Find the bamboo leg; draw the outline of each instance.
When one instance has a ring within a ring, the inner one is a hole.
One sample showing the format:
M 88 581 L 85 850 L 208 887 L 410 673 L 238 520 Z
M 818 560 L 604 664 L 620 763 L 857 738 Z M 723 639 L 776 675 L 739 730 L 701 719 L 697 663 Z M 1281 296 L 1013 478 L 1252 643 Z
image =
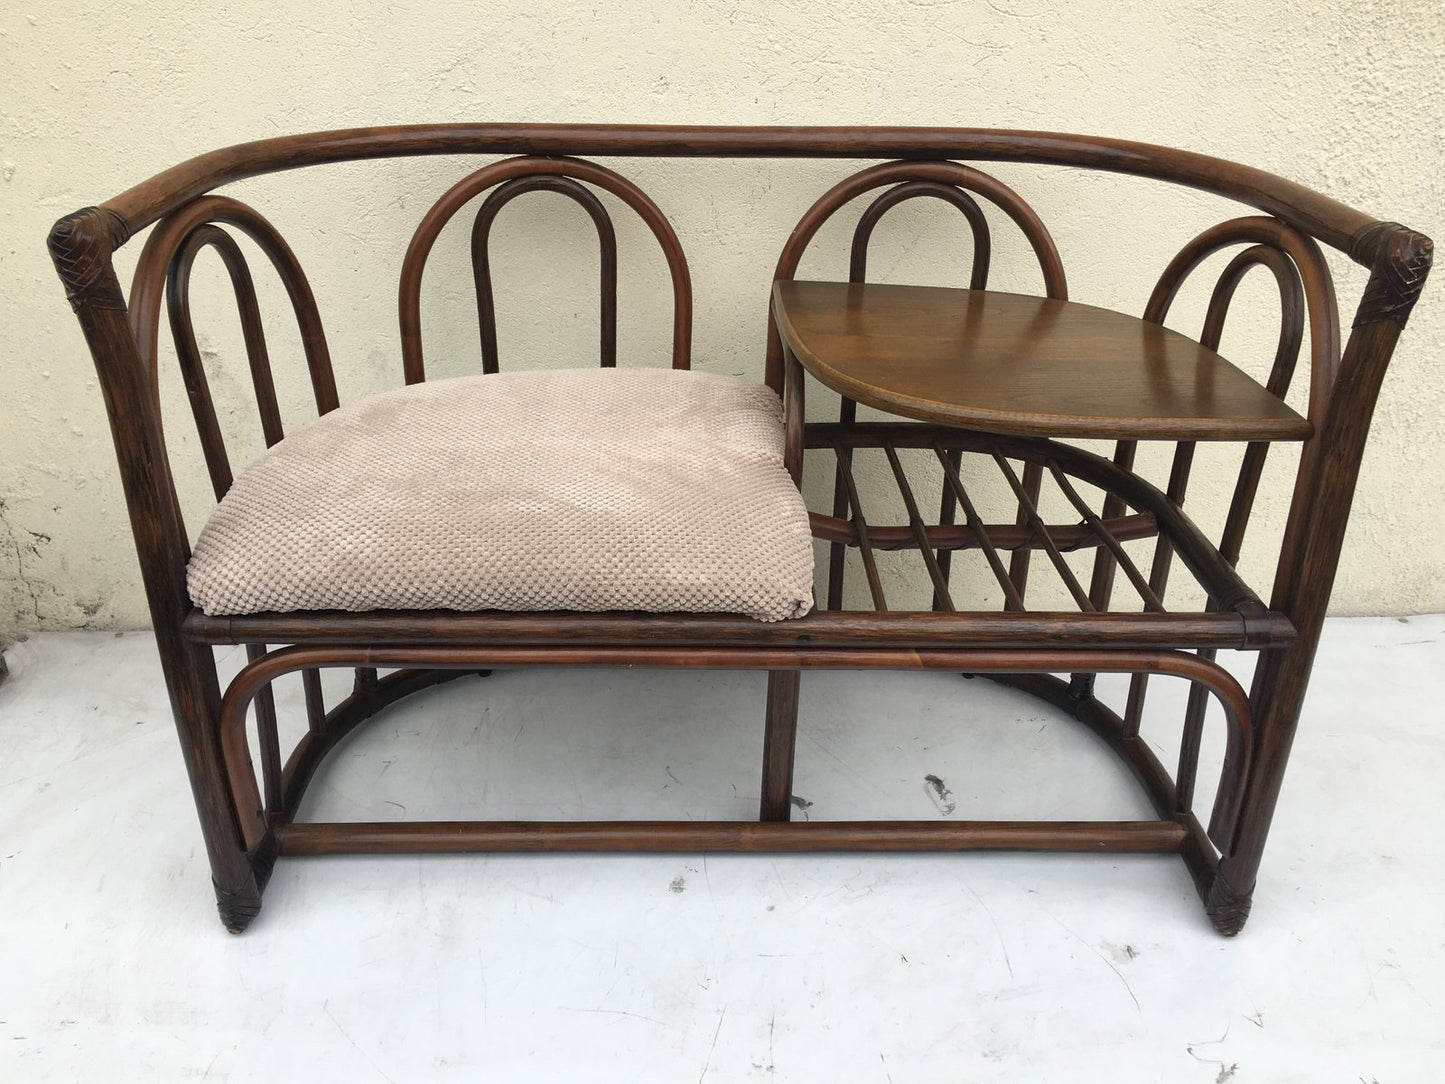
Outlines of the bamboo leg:
M 790 819 L 797 716 L 799 698 L 800 670 L 773 670 L 768 672 L 768 687 L 759 820 L 764 821 L 786 821 Z
M 1266 840 L 1282 784 L 1317 644 L 1313 640 L 1280 652 L 1265 652 L 1261 657 L 1250 694 L 1254 710 L 1254 748 L 1237 817 L 1205 902 L 1208 916 L 1218 931 L 1231 936 L 1241 931 L 1247 919 Z
M 261 909 L 261 895 L 274 863 L 274 847 L 269 843 L 248 852 L 237 819 L 235 804 L 220 742 L 220 691 L 211 649 L 158 636 L 172 706 L 192 793 L 198 809 L 220 917 L 228 932 L 243 932 Z

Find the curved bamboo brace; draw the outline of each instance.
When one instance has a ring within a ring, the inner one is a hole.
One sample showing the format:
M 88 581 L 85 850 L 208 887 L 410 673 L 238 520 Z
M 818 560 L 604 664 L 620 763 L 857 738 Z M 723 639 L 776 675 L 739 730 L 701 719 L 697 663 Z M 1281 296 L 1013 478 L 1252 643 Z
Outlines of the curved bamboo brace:
M 206 248 L 214 249 L 228 272 L 237 302 L 246 352 L 266 446 L 277 444 L 284 434 L 258 300 L 245 256 L 233 238 L 215 223 L 223 222 L 243 231 L 262 249 L 283 282 L 297 319 L 318 414 L 326 414 L 339 406 L 330 356 L 314 295 L 295 255 L 270 222 L 253 209 L 231 198 L 211 196 L 193 200 L 162 221 L 145 243 L 133 277 L 129 324 L 142 366 L 148 371 L 151 397 L 158 420 L 161 415 L 158 364 L 159 310 L 163 293 L 167 304 L 168 320 L 214 493 L 218 502 L 231 487 L 233 476 L 191 319 L 189 285 L 195 259 Z M 258 725 L 266 772 L 268 805 L 274 808 L 279 795 L 280 776 L 274 699 L 268 686 L 258 701 Z M 255 661 L 255 645 L 248 646 L 248 656 Z M 308 705 L 313 697 L 308 674 Z
M 1237 254 L 1221 273 L 1210 298 L 1200 342 L 1212 351 L 1218 349 L 1229 307 L 1240 282 L 1254 266 L 1263 266 L 1273 274 L 1279 291 L 1281 311 L 1280 334 L 1266 389 L 1282 400 L 1288 392 L 1295 371 L 1302 342 L 1306 311 L 1306 293 L 1297 267 L 1281 248 L 1261 243 Z M 1247 445 L 1219 549 L 1231 565 L 1238 561 L 1244 534 L 1268 449 L 1268 442 L 1256 441 Z M 1174 502 L 1182 505 L 1193 448 L 1192 442 L 1180 443 L 1170 488 Z M 1145 317 L 1162 324 L 1182 280 L 1166 291 L 1156 287 L 1157 303 L 1153 298 Z M 1160 575 L 1167 578 L 1167 556 Z
M 467 202 L 481 192 L 517 177 L 556 176 L 581 180 L 612 193 L 633 208 L 655 234 L 667 260 L 674 290 L 673 369 L 688 369 L 690 362 L 692 303 L 690 276 L 681 244 L 667 218 L 650 198 L 630 181 L 611 170 L 591 162 L 572 158 L 519 157 L 491 164 L 461 180 L 438 199 L 418 225 L 405 255 L 400 278 L 399 313 L 405 382 L 411 385 L 425 380 L 420 321 L 420 288 L 427 258 L 442 228 Z
M 855 228 L 850 254 L 849 282 L 865 282 L 868 246 L 876 225 L 890 209 L 912 198 L 929 197 L 940 199 L 961 211 L 970 225 L 974 246 L 969 289 L 982 290 L 986 288 L 991 254 L 988 224 L 978 203 L 965 191 L 953 185 L 933 181 L 904 181 L 881 194 L 865 209 Z M 831 610 L 841 609 L 843 589 L 845 546 L 835 542 L 829 548 L 827 606 Z M 852 449 L 838 449 L 832 516 L 840 520 L 846 513 L 849 501 L 844 473 L 851 465 Z M 956 511 L 954 492 L 944 483 L 941 494 L 939 525 L 952 525 Z M 951 550 L 939 550 L 932 558 L 946 586 L 951 568 Z M 856 402 L 843 395 L 840 402 L 839 422 L 848 423 L 856 421 Z M 935 592 L 934 609 L 942 608 L 946 601 L 945 593 Z M 959 465 L 958 453 L 950 452 L 950 461 L 956 470 Z
M 849 282 L 865 282 L 868 245 L 876 225 L 890 209 L 908 200 L 921 197 L 937 198 L 955 207 L 963 213 L 970 226 L 974 243 L 974 255 L 969 289 L 982 290 L 986 288 L 990 258 L 990 236 L 987 222 L 977 202 L 964 191 L 956 186 L 933 181 L 912 181 L 901 183 L 878 197 L 867 207 L 856 225 L 850 253 Z
M 245 725 L 249 707 L 256 694 L 286 673 L 329 666 L 417 667 L 435 670 L 551 666 L 647 667 L 664 666 L 697 669 L 775 669 L 781 664 L 778 651 L 746 648 L 705 648 L 681 652 L 667 647 L 547 648 L 466 645 L 418 647 L 350 647 L 339 645 L 303 645 L 279 649 L 245 666 L 227 688 L 217 722 L 227 775 L 248 849 L 260 847 L 269 831 L 250 755 Z M 1118 650 L 857 649 L 795 648 L 785 652 L 789 669 L 837 669 L 960 670 L 969 672 L 1048 673 L 1063 669 L 1127 673 L 1143 669 L 1175 676 L 1203 685 L 1218 698 L 1227 722 L 1226 773 L 1242 785 L 1249 767 L 1252 743 L 1250 705 L 1244 691 L 1224 669 L 1186 652 L 1170 650 Z M 1239 801 L 1239 787 L 1232 787 L 1220 797 L 1224 818 L 1232 820 Z
M 1311 341 L 1311 381 L 1308 412 L 1310 420 L 1317 423 L 1338 374 L 1341 353 L 1339 312 L 1332 277 L 1316 242 L 1278 219 L 1252 216 L 1233 219 L 1206 230 L 1183 247 L 1164 270 L 1146 306 L 1143 318 L 1160 324 L 1187 276 L 1205 259 L 1224 248 L 1243 243 L 1268 246 L 1282 251 L 1293 263 L 1303 290 Z M 1224 274 L 1241 273 L 1245 268 L 1230 267 Z
M 1218 349 L 1225 320 L 1236 289 L 1248 271 L 1255 266 L 1262 266 L 1274 276 L 1281 300 L 1281 334 L 1272 375 L 1266 386 L 1272 388 L 1272 381 L 1283 365 L 1293 365 L 1302 342 L 1306 310 L 1303 285 L 1293 264 L 1280 249 L 1261 244 L 1238 253 L 1221 273 L 1211 297 L 1200 339 L 1201 343 L 1213 351 Z M 1283 394 L 1287 389 L 1287 385 L 1274 393 Z
M 237 300 L 246 352 L 267 447 L 282 439 L 283 433 L 262 323 L 254 287 L 243 253 L 231 236 L 215 225 L 202 225 L 189 232 L 169 265 L 166 282 L 167 313 L 178 360 L 217 501 L 230 489 L 233 477 L 191 318 L 189 292 L 191 272 L 196 258 L 205 248 L 214 248 L 229 274 Z
M 976 203 L 961 190 L 976 191 L 998 206 L 1020 227 L 1039 261 L 1048 297 L 1067 300 L 1066 278 L 1058 250 L 1042 220 L 1016 192 L 991 176 L 952 161 L 880 163 L 847 177 L 821 196 L 798 222 L 780 254 L 773 280 L 791 278 L 816 231 L 843 205 L 867 191 L 895 182 L 900 183 L 866 209 L 855 231 L 852 249 L 852 280 L 861 282 L 867 240 L 878 218 L 897 202 L 919 195 L 957 194 L 943 197 L 964 211 L 975 231 L 974 283 L 987 282 L 987 226 Z M 775 316 L 769 307 L 765 382 L 782 395 L 783 350 Z M 844 563 L 841 547 L 830 546 L 827 603 L 831 610 L 841 607 Z M 1018 594 L 1024 594 L 1030 553 L 1025 549 L 1016 551 L 1010 556 L 1010 578 Z M 840 459 L 835 473 L 834 514 L 840 517 L 846 505 L 844 476 L 850 464 Z M 1023 479 L 1024 492 L 1032 501 L 1038 498 L 1041 481 L 1039 467 L 1030 464 Z M 845 397 L 840 408 L 840 421 L 852 421 L 856 415 L 852 402 Z M 941 518 L 951 518 L 953 508 L 946 486 L 941 501 Z M 982 269 L 978 257 L 980 250 L 985 254 Z M 935 595 L 935 605 L 942 603 L 941 595 Z
M 1143 319 L 1162 324 L 1184 281 L 1203 260 L 1228 246 L 1255 241 L 1251 247 L 1235 255 L 1222 271 L 1211 294 L 1200 342 L 1217 351 L 1230 304 L 1243 277 L 1255 266 L 1263 266 L 1272 273 L 1280 294 L 1280 335 L 1266 388 L 1281 399 L 1287 394 L 1296 368 L 1307 317 L 1311 326 L 1311 418 L 1317 422 L 1339 368 L 1339 315 L 1330 274 L 1315 243 L 1279 221 L 1249 216 L 1219 224 L 1190 241 L 1167 266 L 1147 303 Z M 1219 549 L 1231 566 L 1237 562 L 1268 451 L 1268 442 L 1251 442 L 1244 452 Z M 1180 811 L 1188 811 L 1193 801 L 1206 704 L 1197 690 L 1191 690 L 1184 718 L 1176 781 Z M 1176 504 L 1183 504 L 1194 452 L 1193 442 L 1183 442 L 1177 447 L 1168 494 Z M 1142 719 L 1148 683 L 1147 675 L 1136 674 L 1131 681 L 1125 715 L 1126 727 L 1136 733 Z M 1161 596 L 1167 586 L 1172 549 L 1162 536 L 1156 542 L 1150 584 Z M 1112 588 L 1114 566 L 1108 554 L 1098 554 L 1092 592 L 1106 599 Z M 1221 844 L 1233 830 L 1233 819 L 1223 818 L 1217 806 L 1208 828 L 1210 838 Z M 1115 461 L 1131 463 L 1135 442 L 1120 442 Z M 1212 661 L 1215 653 L 1206 650 L 1203 655 Z
M 1316 243 L 1279 220 L 1250 215 L 1220 223 L 1192 239 L 1166 266 L 1147 303 L 1143 319 L 1162 324 L 1186 277 L 1210 255 L 1236 244 L 1252 244 L 1252 248 L 1236 256 L 1223 271 L 1211 297 L 1201 341 L 1213 350 L 1217 347 L 1229 303 L 1243 275 L 1258 262 L 1272 270 L 1281 291 L 1281 334 L 1267 389 L 1283 399 L 1294 373 L 1304 318 L 1308 319 L 1311 342 L 1311 380 L 1308 414 L 1312 423 L 1318 425 L 1340 366 L 1340 335 L 1338 307 L 1332 279 Z M 1113 587 L 1113 566 L 1107 554 L 1098 555 L 1089 594 L 1097 606 L 1107 606 Z M 1251 446 L 1242 465 L 1235 500 L 1253 502 L 1254 488 L 1244 486 L 1246 468 L 1254 473 L 1256 488 L 1266 448 Z M 1182 460 L 1177 456 L 1171 487 L 1182 502 L 1193 446 L 1181 445 Z M 1138 442 L 1120 441 L 1116 447 L 1115 463 L 1130 470 Z M 1236 560 L 1244 526 L 1242 521 L 1225 535 L 1236 535 L 1234 556 Z M 1231 507 L 1229 523 L 1236 521 L 1236 506 L 1247 521 L 1250 507 L 1237 505 Z M 1118 514 L 1119 507 L 1106 501 L 1103 515 Z M 1276 252 L 1289 258 L 1287 266 L 1266 252 Z
M 830 188 L 808 210 L 794 228 L 782 250 L 773 277 L 774 281 L 792 278 L 806 248 L 823 224 L 843 205 L 867 191 L 893 183 L 920 180 L 958 187 L 979 193 L 997 205 L 1020 227 L 1039 261 L 1048 297 L 1067 301 L 1067 284 L 1057 248 L 1039 216 L 1011 188 L 986 174 L 953 161 L 900 161 L 882 163 L 859 171 Z M 765 382 L 781 395 L 783 374 L 782 345 L 775 318 L 769 308 Z
M 149 371 L 156 408 L 159 414 L 158 348 L 159 312 L 170 265 L 192 231 L 221 222 L 241 230 L 261 248 L 282 280 L 297 319 L 319 415 L 338 408 L 338 399 L 330 356 L 314 295 L 295 255 L 270 222 L 253 209 L 229 197 L 205 196 L 189 202 L 164 219 L 148 238 L 133 276 L 129 312 L 130 327 L 141 359 Z
M 1255 266 L 1263 266 L 1273 274 L 1280 293 L 1281 329 L 1275 359 L 1265 387 L 1281 399 L 1287 394 L 1298 362 L 1306 314 L 1305 288 L 1299 270 L 1283 249 L 1262 243 L 1238 253 L 1223 270 L 1211 296 L 1200 341 L 1209 348 L 1217 349 L 1230 302 L 1245 274 Z M 1233 566 L 1238 560 L 1269 448 L 1268 442 L 1251 442 L 1245 450 L 1219 545 L 1221 556 Z M 1189 810 L 1193 803 L 1207 703 L 1196 688 L 1191 688 L 1184 716 L 1175 788 L 1180 810 Z M 1147 679 L 1137 674 L 1131 683 L 1127 718 L 1135 728 L 1141 720 Z M 1209 822 L 1207 833 L 1217 845 L 1224 846 L 1233 829 L 1233 821 L 1222 820 L 1216 812 Z M 1156 566 L 1167 576 L 1169 550 L 1162 540 L 1156 555 Z M 1174 294 L 1172 290 L 1167 298 L 1161 295 L 1159 317 L 1161 323 Z M 1207 649 L 1200 653 L 1212 662 L 1216 653 Z
M 543 175 L 515 178 L 499 186 L 483 202 L 474 223 L 471 241 L 471 254 L 478 306 L 483 373 L 499 372 L 495 308 L 491 283 L 489 249 L 490 231 L 500 210 L 513 199 L 529 191 L 550 191 L 570 197 L 591 217 L 598 231 L 601 274 L 600 355 L 602 367 L 616 367 L 617 291 L 617 247 L 615 230 L 604 206 L 590 190 L 567 177 Z

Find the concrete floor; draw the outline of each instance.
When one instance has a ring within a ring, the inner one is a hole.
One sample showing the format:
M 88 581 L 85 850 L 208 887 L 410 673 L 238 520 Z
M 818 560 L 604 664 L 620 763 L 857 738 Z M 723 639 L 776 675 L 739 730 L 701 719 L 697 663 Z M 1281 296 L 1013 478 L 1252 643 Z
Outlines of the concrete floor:
M 1335 1081 L 1370 1084 L 1445 1080 L 1445 708 L 1445 616 L 1330 622 L 1249 925 L 1233 942 L 1212 933 L 1179 861 L 1161 856 L 554 856 L 294 859 L 280 863 L 255 926 L 239 939 L 221 930 L 149 635 L 43 634 L 10 650 L 0 696 L 0 1080 L 691 1081 Z M 466 678 L 390 711 L 345 743 L 313 788 L 309 817 L 748 817 L 755 805 L 763 687 L 761 675 L 576 671 Z M 796 790 L 810 817 L 1148 816 L 1121 770 L 1086 731 L 1015 692 L 950 675 L 806 674 Z M 1160 680 L 1167 710 L 1183 693 Z

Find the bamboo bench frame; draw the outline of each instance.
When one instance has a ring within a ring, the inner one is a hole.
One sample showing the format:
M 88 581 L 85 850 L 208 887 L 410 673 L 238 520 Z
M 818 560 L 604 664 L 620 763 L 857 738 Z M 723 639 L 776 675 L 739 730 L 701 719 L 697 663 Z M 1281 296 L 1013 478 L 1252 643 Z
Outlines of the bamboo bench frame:
M 1244 925 L 1332 586 L 1373 407 L 1397 339 L 1430 269 L 1430 239 L 1258 170 L 1193 153 L 1100 138 L 980 129 L 432 125 L 329 132 L 266 140 L 207 153 L 57 222 L 48 243 L 99 372 L 157 642 L 225 927 L 239 933 L 255 916 L 277 855 L 389 851 L 943 849 L 1163 851 L 1182 855 L 1216 929 L 1232 935 Z M 395 612 L 208 616 L 193 608 L 184 585 L 189 549 L 162 431 L 156 375 L 160 313 L 165 304 L 217 498 L 231 485 L 231 471 L 190 323 L 187 283 L 196 255 L 214 248 L 235 285 L 267 445 L 283 436 L 250 270 L 227 227 L 250 236 L 279 272 L 297 314 L 319 414 L 339 405 L 320 315 L 298 259 L 263 216 L 213 189 L 255 175 L 331 162 L 436 154 L 515 155 L 471 174 L 441 198 L 420 225 L 400 275 L 404 379 L 424 380 L 417 296 L 427 253 L 441 226 L 474 197 L 489 191 L 472 231 L 484 371 L 498 370 L 486 236 L 503 204 L 530 190 L 551 190 L 575 199 L 597 226 L 602 255 L 602 364 L 615 364 L 616 243 L 606 211 L 588 186 L 607 190 L 643 217 L 664 249 L 674 289 L 673 366 L 688 367 L 693 298 L 682 248 L 660 208 L 621 175 L 576 156 L 835 158 L 883 160 L 838 184 L 805 215 L 784 248 L 775 279 L 790 280 L 813 232 L 844 202 L 883 187 L 856 230 L 849 279 L 863 282 L 871 229 L 894 204 L 926 195 L 958 208 L 974 236 L 973 289 L 986 287 L 992 246 L 974 194 L 996 202 L 1024 232 L 1041 264 L 1049 297 L 1067 297 L 1062 264 L 1035 213 L 1010 190 L 961 161 L 1075 166 L 1158 179 L 1243 201 L 1265 215 L 1230 220 L 1196 238 L 1165 270 L 1144 317 L 1161 324 L 1182 281 L 1210 253 L 1247 245 L 1220 276 L 1201 341 L 1216 346 L 1234 288 L 1252 266 L 1265 266 L 1281 287 L 1281 339 L 1268 390 L 1285 395 L 1307 324 L 1311 331 L 1309 422 L 1272 592 L 1266 605 L 1234 572 L 1268 443 L 1247 445 L 1223 538 L 1210 543 L 1180 510 L 1195 445 L 1179 439 L 1167 492 L 1132 472 L 1136 439 L 1120 439 L 1112 461 L 1060 442 L 922 423 L 859 423 L 847 397 L 838 423 L 803 424 L 804 373 L 770 317 L 765 381 L 785 398 L 789 470 L 799 479 L 805 450 L 833 457 L 836 483 L 832 515 L 812 513 L 814 535 L 831 543 L 827 604 L 806 617 L 774 625 L 721 615 Z M 390 703 L 453 677 L 501 666 L 746 667 L 770 672 L 758 822 L 485 822 L 302 824 L 293 820 L 309 779 L 342 737 Z M 1159 813 L 1144 822 L 788 822 L 800 670 L 811 668 L 937 669 L 989 674 L 1040 696 L 1090 726 L 1128 763 Z M 1192 682 L 1179 769 L 1171 774 L 1138 734 L 1148 675 L 1173 674 Z M 888 549 L 917 550 L 935 589 L 932 612 L 889 611 L 873 556 Z M 1227 763 L 1207 828 L 1192 811 L 1205 701 L 1212 694 L 1225 710 Z M 855 455 L 882 452 L 910 512 L 906 526 L 868 524 L 852 472 Z M 980 549 L 1006 598 L 1003 612 L 960 612 L 948 593 L 950 558 L 963 549 Z M 959 466 L 963 455 L 996 466 L 1018 501 L 1017 522 L 987 525 L 978 517 Z M 292 671 L 303 675 L 310 730 L 286 759 L 279 750 L 270 681 Z M 1320 243 L 1341 251 L 1371 272 L 1345 341 Z M 897 450 L 932 452 L 945 474 L 937 524 L 925 522 Z M 1060 573 L 1079 612 L 1027 610 L 1029 555 L 1037 551 Z M 1170 613 L 1162 602 L 1174 556 L 1210 598 L 1204 613 Z M 843 553 L 859 551 L 874 608 L 842 610 Z M 1048 526 L 1038 511 L 1040 486 L 1051 481 L 1079 508 L 1081 524 Z M 153 226 L 127 299 L 111 256 L 134 235 Z M 1221 646 L 1260 652 L 1248 694 L 1213 659 Z M 1122 715 L 1094 696 L 1093 674 L 1130 673 L 1131 693 Z M 246 644 L 249 663 L 223 691 L 212 651 L 216 644 Z M 355 670 L 354 693 L 327 707 L 318 674 L 328 666 Z M 1060 555 L 1085 547 L 1098 555 L 1087 587 L 1069 572 Z M 1118 568 L 1143 602 L 1138 613 L 1111 605 Z M 1157 538 L 1148 573 L 1128 559 L 1122 541 Z M 245 725 L 255 710 L 262 781 L 253 772 Z M 1076 492 L 1082 481 L 1106 494 L 1097 513 Z

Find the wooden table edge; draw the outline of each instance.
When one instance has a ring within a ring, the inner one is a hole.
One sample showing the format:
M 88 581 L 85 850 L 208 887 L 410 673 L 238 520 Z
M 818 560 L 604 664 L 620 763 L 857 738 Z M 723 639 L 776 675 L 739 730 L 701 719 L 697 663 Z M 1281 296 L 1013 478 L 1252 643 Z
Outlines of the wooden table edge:
M 833 368 L 806 346 L 788 313 L 781 294 L 784 283 L 807 280 L 775 279 L 771 293 L 771 308 L 785 349 L 796 357 L 805 369 L 828 388 L 867 406 L 904 417 L 961 428 L 1008 435 L 1094 439 L 1148 439 L 1222 442 L 1301 442 L 1313 435 L 1313 423 L 1292 410 L 1293 418 L 1250 419 L 1261 423 L 1252 428 L 1238 427 L 1227 433 L 1218 433 L 1218 419 L 1119 417 L 1051 413 L 1046 423 L 1030 422 L 1030 416 L 975 406 L 965 411 L 941 410 L 939 402 L 890 390 L 887 400 L 877 395 L 875 386 L 862 383 Z M 1062 302 L 1125 316 L 1113 310 L 1077 302 Z M 948 287 L 924 287 L 943 290 Z

